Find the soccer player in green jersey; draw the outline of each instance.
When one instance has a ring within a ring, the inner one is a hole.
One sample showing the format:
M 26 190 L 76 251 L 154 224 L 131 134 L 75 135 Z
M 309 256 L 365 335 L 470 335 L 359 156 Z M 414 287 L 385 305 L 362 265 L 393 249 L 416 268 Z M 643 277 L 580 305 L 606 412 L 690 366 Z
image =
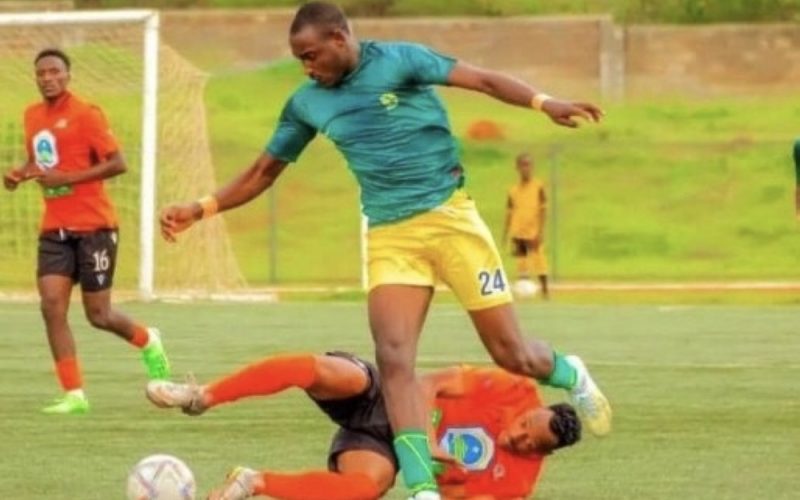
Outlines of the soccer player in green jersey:
M 290 29 L 289 42 L 310 80 L 299 87 L 286 103 L 274 135 L 250 168 L 212 195 L 193 202 L 168 206 L 161 214 L 161 233 L 168 241 L 202 218 L 243 205 L 267 190 L 318 133 L 328 137 L 344 155 L 361 188 L 361 203 L 368 220 L 369 316 L 388 414 L 395 436 L 394 444 L 404 481 L 415 499 L 439 499 L 426 430 L 426 415 L 415 373 L 417 344 L 437 280 L 445 281 L 468 312 L 480 337 L 495 362 L 507 370 L 568 391 L 588 430 L 601 436 L 611 429 L 611 408 L 579 358 L 556 353 L 544 342 L 524 340 L 512 304 L 512 297 L 496 246 L 472 199 L 464 191 L 465 174 L 444 106 L 432 86 L 446 85 L 479 92 L 512 105 L 537 109 L 561 126 L 577 127 L 576 117 L 596 122 L 603 114 L 597 106 L 552 98 L 518 79 L 447 57 L 419 44 L 357 41 L 343 12 L 333 4 L 312 1 L 299 8 Z

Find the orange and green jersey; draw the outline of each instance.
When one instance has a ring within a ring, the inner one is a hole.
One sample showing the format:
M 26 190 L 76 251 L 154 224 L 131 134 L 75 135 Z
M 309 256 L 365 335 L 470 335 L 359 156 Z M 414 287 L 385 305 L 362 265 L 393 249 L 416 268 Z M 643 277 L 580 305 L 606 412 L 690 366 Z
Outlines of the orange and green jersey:
M 533 380 L 511 374 L 499 368 L 477 368 L 466 366 L 463 370 L 465 392 L 463 396 L 455 398 L 438 398 L 436 402 L 437 411 L 436 438 L 442 449 L 457 459 L 463 465 L 463 469 L 450 467 L 438 479 L 440 485 L 458 491 L 458 496 L 492 495 L 496 498 L 524 498 L 531 494 L 541 471 L 544 455 L 528 456 L 517 455 L 498 446 L 497 439 L 501 433 L 514 418 L 525 412 L 542 406 L 536 385 Z
M 532 179 L 525 183 L 517 183 L 510 188 L 508 194 L 508 206 L 511 216 L 509 226 L 509 237 L 527 240 L 538 238 L 540 230 L 540 214 L 546 207 L 543 202 L 544 184 L 537 179 Z
M 54 103 L 40 102 L 27 107 L 24 115 L 25 141 L 29 161 L 44 170 L 54 169 L 66 172 L 86 170 L 103 161 L 120 149 L 111 131 L 103 112 L 96 106 L 83 101 L 66 91 Z M 93 231 L 99 229 L 117 227 L 117 218 L 113 205 L 105 191 L 103 180 L 98 180 L 66 186 L 43 189 L 45 208 L 41 225 L 41 231 L 64 229 L 75 231 Z

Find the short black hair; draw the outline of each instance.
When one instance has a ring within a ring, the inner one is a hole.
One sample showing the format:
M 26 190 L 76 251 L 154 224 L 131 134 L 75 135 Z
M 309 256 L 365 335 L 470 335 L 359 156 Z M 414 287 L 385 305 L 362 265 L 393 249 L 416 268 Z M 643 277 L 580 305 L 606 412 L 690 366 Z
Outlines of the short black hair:
M 326 27 L 330 30 L 339 29 L 345 32 L 349 32 L 348 21 L 343 11 L 336 5 L 331 3 L 318 1 L 314 1 L 303 4 L 297 11 L 290 28 L 290 34 L 296 34 L 304 28 L 310 25 L 322 27 Z
M 566 403 L 559 403 L 548 407 L 554 412 L 549 425 L 550 429 L 558 439 L 558 443 L 554 449 L 570 446 L 578 442 L 581 438 L 582 425 L 573 407 Z
M 66 66 L 67 70 L 71 70 L 71 63 L 70 59 L 65 52 L 57 48 L 47 48 L 40 51 L 36 56 L 34 60 L 34 65 L 38 63 L 42 59 L 46 57 L 56 57 L 62 60 Z

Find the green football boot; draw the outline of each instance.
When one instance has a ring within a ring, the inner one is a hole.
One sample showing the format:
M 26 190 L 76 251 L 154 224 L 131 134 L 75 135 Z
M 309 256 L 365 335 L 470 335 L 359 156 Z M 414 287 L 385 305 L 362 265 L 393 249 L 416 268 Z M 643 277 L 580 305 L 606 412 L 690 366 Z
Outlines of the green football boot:
M 89 412 L 90 406 L 87 398 L 74 394 L 67 393 L 62 398 L 56 399 L 54 403 L 45 407 L 41 410 L 43 414 L 64 415 L 74 415 L 85 414 Z
M 169 362 L 161 339 L 161 335 L 158 329 L 154 328 L 148 328 L 149 336 L 149 340 L 147 346 L 142 349 L 142 359 L 145 366 L 149 380 L 164 380 L 169 379 L 171 374 Z

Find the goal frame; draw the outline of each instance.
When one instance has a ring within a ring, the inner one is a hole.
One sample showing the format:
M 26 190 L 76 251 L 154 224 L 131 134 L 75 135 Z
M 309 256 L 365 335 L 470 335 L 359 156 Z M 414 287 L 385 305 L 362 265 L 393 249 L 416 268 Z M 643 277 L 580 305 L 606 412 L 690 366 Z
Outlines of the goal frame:
M 63 24 L 79 25 L 88 24 L 142 23 L 143 35 L 143 63 L 141 161 L 140 198 L 139 203 L 140 216 L 138 292 L 141 299 L 151 301 L 154 297 L 154 286 L 156 175 L 158 110 L 158 61 L 160 20 L 158 11 L 147 9 L 126 9 L 108 11 L 64 11 L 17 13 L 0 14 L 0 26 L 37 26 Z

